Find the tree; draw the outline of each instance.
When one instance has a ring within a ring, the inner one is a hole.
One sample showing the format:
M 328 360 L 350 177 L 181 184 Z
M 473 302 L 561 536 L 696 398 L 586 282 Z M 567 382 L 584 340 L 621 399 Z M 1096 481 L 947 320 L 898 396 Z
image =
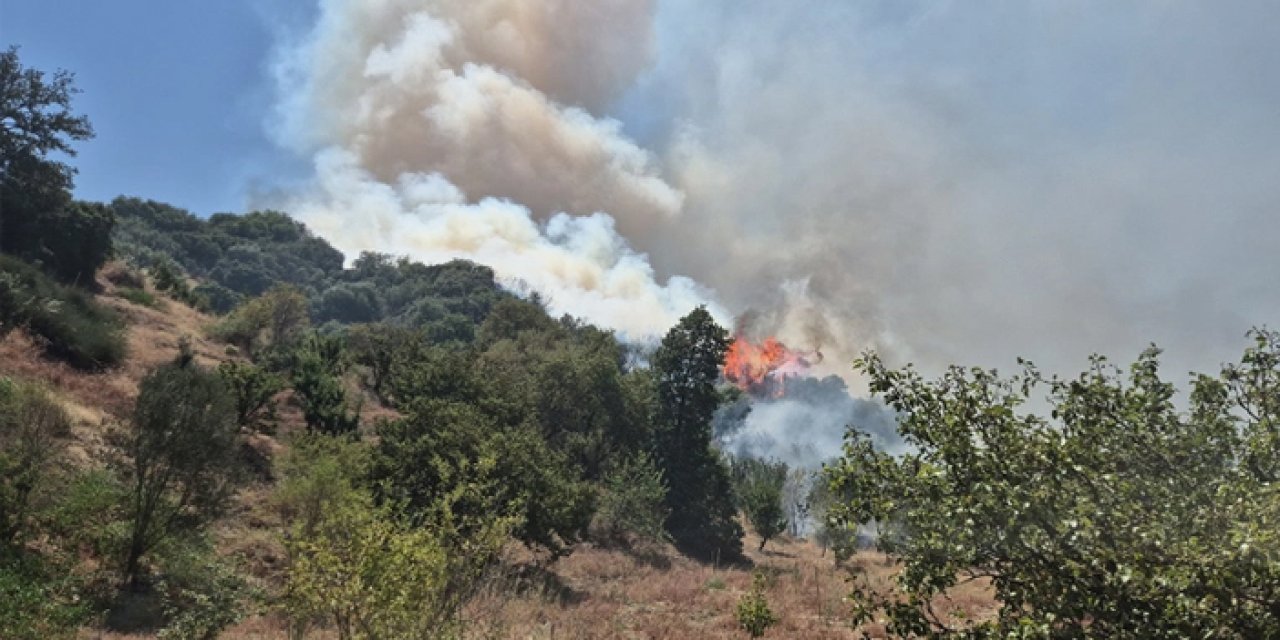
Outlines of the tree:
M 734 461 L 732 465 L 736 493 L 740 504 L 753 528 L 761 538 L 758 550 L 763 550 L 767 541 L 786 531 L 788 520 L 783 509 L 783 491 L 788 479 L 788 467 L 785 462 L 743 458 Z
M 198 528 L 221 512 L 230 496 L 237 474 L 235 406 L 218 376 L 205 370 L 188 357 L 180 357 L 177 362 L 159 367 L 142 380 L 132 423 L 132 431 L 126 445 L 131 460 L 130 533 L 124 568 L 126 582 L 134 589 L 141 588 L 142 560 L 146 554 L 169 538 Z
M 351 408 L 341 376 L 345 367 L 341 342 L 336 338 L 312 334 L 305 339 L 293 353 L 292 372 L 292 385 L 299 400 L 309 430 L 330 435 L 356 435 L 359 424 L 360 405 Z
M 1240 363 L 1227 366 L 1219 376 L 1195 376 L 1184 410 L 1179 410 L 1174 387 L 1158 376 L 1158 349 L 1150 348 L 1129 368 L 1128 376 L 1096 355 L 1089 369 L 1074 379 L 1045 378 L 1027 362 L 1020 374 L 1005 379 L 988 370 L 953 367 L 937 381 L 926 381 L 913 369 L 890 370 L 872 353 L 857 361 L 872 386 L 901 415 L 899 429 L 914 451 L 896 458 L 875 450 L 867 437 L 851 430 L 843 459 L 826 470 L 832 493 L 842 498 L 830 513 L 837 524 L 880 523 L 879 546 L 902 560 L 901 595 L 880 596 L 862 588 L 855 595 L 860 620 L 884 611 L 891 620 L 891 635 L 961 635 L 965 630 L 949 628 L 926 604 L 961 580 L 989 577 L 1001 607 L 996 619 L 968 630 L 968 635 L 1056 637 L 1275 637 L 1280 625 L 1280 493 L 1272 478 L 1280 392 L 1280 333 L 1259 329 Z M 1040 388 L 1046 390 L 1047 417 L 1022 409 Z
M 309 324 L 308 305 L 306 297 L 300 290 L 288 285 L 274 287 L 258 297 L 246 302 L 213 327 L 212 332 L 214 336 L 239 348 L 251 355 L 256 355 L 268 348 L 282 349 L 288 347 L 303 331 Z
M 561 453 L 549 447 L 532 425 L 503 426 L 481 408 L 485 401 L 473 404 L 448 399 L 425 397 L 414 402 L 403 419 L 381 425 L 371 475 L 385 501 L 404 505 L 407 515 L 418 522 L 430 514 L 430 506 L 462 485 L 483 487 L 482 491 L 467 492 L 467 498 L 455 501 L 452 508 L 458 514 L 474 517 L 485 514 L 518 516 L 513 535 L 529 546 L 539 546 L 558 556 L 567 554 L 586 532 L 594 511 L 592 488 L 580 480 L 578 473 Z
M 70 191 L 75 170 L 68 165 L 48 158 L 51 153 L 76 154 L 71 142 L 92 138 L 93 132 L 87 117 L 72 114 L 70 103 L 75 92 L 72 73 L 60 70 L 47 79 L 40 70 L 22 68 L 16 46 L 0 54 L 0 250 L 40 264 L 62 280 L 91 283 L 94 270 L 104 262 L 110 251 L 110 237 L 114 219 L 110 211 L 98 205 L 72 204 Z
M 281 377 L 271 373 L 256 365 L 238 362 L 225 362 L 218 366 L 217 371 L 224 384 L 233 397 L 236 409 L 236 421 L 239 426 L 246 428 L 256 428 L 275 417 L 274 395 L 284 388 L 284 381 Z
M 737 521 L 728 471 L 711 444 L 711 421 L 721 399 L 716 386 L 729 341 L 728 332 L 717 324 L 705 308 L 700 307 L 683 318 L 667 333 L 653 358 L 659 401 L 658 430 L 655 449 L 657 462 L 669 484 L 667 505 L 671 512 L 666 527 L 678 545 L 689 553 L 705 558 L 717 555 L 732 558 L 741 555 L 743 531 Z
M 366 385 L 382 402 L 390 404 L 393 400 L 385 388 L 398 354 L 414 353 L 418 348 L 423 338 L 420 332 L 384 323 L 354 325 L 347 331 L 347 342 L 355 363 L 366 368 L 368 372 Z

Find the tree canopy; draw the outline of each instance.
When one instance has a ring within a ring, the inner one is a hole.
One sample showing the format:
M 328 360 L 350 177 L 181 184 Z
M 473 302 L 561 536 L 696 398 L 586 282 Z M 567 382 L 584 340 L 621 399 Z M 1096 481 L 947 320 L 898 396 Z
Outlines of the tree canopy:
M 71 108 L 71 97 L 76 93 L 71 72 L 59 70 L 48 77 L 40 70 L 22 67 L 16 46 L 0 53 L 0 251 L 13 254 L 35 263 L 64 281 L 91 284 L 95 270 L 104 262 L 111 249 L 110 237 L 114 219 L 110 211 L 101 205 L 73 202 L 70 191 L 75 171 L 70 165 L 54 158 L 52 154 L 75 155 L 74 142 L 92 138 L 93 130 L 86 116 L 75 114 Z
M 934 596 L 966 579 L 990 578 L 1002 607 L 996 620 L 962 632 L 971 635 L 1264 638 L 1275 637 L 1280 619 L 1280 491 L 1275 483 L 1277 434 L 1280 424 L 1280 333 L 1258 329 L 1242 359 L 1215 376 L 1197 375 L 1185 400 L 1158 373 L 1158 350 L 1150 348 L 1124 373 L 1100 356 L 1076 379 L 1045 378 L 1028 362 L 1017 376 L 1001 377 L 991 370 L 954 368 L 931 382 L 911 368 L 893 370 L 871 353 L 857 362 L 876 392 L 901 414 L 900 430 L 914 451 L 896 459 L 875 450 L 866 438 L 851 430 L 843 459 L 826 470 L 832 493 L 840 499 L 829 513 L 847 526 L 871 522 L 880 523 L 879 546 L 903 560 L 902 599 L 876 597 L 864 589 L 855 595 L 861 620 L 884 609 L 892 620 L 892 634 L 962 634 L 947 627 L 928 604 Z M 1047 416 L 1025 409 L 1038 390 L 1046 391 Z

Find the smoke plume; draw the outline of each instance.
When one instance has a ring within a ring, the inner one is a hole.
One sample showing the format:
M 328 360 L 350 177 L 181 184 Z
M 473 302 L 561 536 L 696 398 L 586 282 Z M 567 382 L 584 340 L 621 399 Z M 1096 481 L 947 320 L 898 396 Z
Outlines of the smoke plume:
M 325 0 L 306 38 L 280 47 L 278 137 L 315 161 L 315 182 L 283 204 L 347 253 L 378 249 L 425 260 L 470 256 L 548 295 L 554 308 L 639 336 L 657 335 L 698 302 L 712 302 L 723 323 L 750 308 L 755 325 L 796 348 L 823 350 L 822 372 L 850 377 L 850 358 L 867 347 L 881 350 L 894 365 L 911 359 L 932 372 L 951 362 L 1007 367 L 1021 354 L 1050 371 L 1077 371 L 1095 350 L 1127 360 L 1152 340 L 1167 348 L 1171 371 L 1207 370 L 1236 355 L 1249 325 L 1277 321 L 1280 176 L 1280 50 L 1271 31 L 1280 14 L 1276 3 L 1019 3 L 611 0 L 597 2 L 492 0 Z

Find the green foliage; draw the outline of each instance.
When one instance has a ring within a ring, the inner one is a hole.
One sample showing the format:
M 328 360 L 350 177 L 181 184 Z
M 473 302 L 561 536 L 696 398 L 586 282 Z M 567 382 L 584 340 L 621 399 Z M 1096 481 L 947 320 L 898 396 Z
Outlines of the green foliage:
M 236 422 L 241 427 L 255 429 L 261 428 L 275 419 L 275 405 L 273 401 L 274 396 L 285 387 L 285 382 L 283 378 L 253 364 L 232 361 L 220 364 L 216 371 L 233 398 L 236 410 Z
M 115 314 L 95 302 L 86 291 L 56 283 L 30 265 L 8 256 L 0 256 L 0 334 L 21 325 L 43 342 L 44 349 L 49 355 L 59 358 L 80 369 L 97 370 L 120 363 L 125 354 L 125 343 L 122 324 Z
M 648 427 L 631 422 L 636 416 L 627 407 L 628 397 L 622 385 L 621 349 L 612 335 L 597 329 L 558 324 L 545 317 L 543 326 L 516 331 L 514 337 L 496 338 L 496 333 L 488 330 L 494 318 L 513 305 L 503 301 L 496 308 L 480 331 L 495 340 L 474 364 L 490 391 L 519 418 L 534 424 L 551 447 L 565 454 L 587 480 L 599 481 L 606 462 L 615 456 L 624 458 L 645 447 L 639 435 Z
M 751 590 L 739 600 L 736 611 L 736 616 L 740 626 L 754 639 L 763 636 L 766 630 L 777 622 L 777 618 L 769 607 L 765 594 L 766 588 L 766 576 L 757 570 L 753 575 Z
M 162 612 L 166 622 L 156 636 L 161 640 L 212 640 L 228 627 L 242 619 L 245 613 L 244 601 L 252 594 L 245 581 L 228 562 L 217 557 L 206 540 L 198 537 L 193 540 L 184 540 L 165 551 L 162 561 L 163 577 L 157 587 L 163 598 Z
M 118 295 L 122 298 L 134 304 L 152 308 L 160 308 L 160 301 L 152 293 L 141 288 L 129 287 L 124 287 L 117 290 Z
M 131 499 L 128 509 L 130 539 L 124 562 L 124 576 L 134 588 L 140 587 L 143 557 L 158 545 L 178 535 L 196 530 L 223 509 L 237 478 L 236 416 L 233 402 L 218 376 L 189 361 L 180 362 L 157 368 L 142 380 L 126 449 L 131 461 Z
M 735 493 L 743 510 L 752 526 L 761 538 L 759 549 L 763 550 L 767 541 L 786 531 L 788 522 L 783 507 L 783 489 L 788 477 L 788 467 L 784 462 L 744 458 L 734 460 L 731 466 Z
M 364 323 L 376 321 L 382 317 L 381 305 L 377 291 L 373 284 L 365 282 L 359 283 L 339 283 L 325 290 L 315 304 L 315 317 L 321 322 L 332 320 L 342 323 Z
M 0 554 L 5 546 L 17 540 L 27 524 L 33 496 L 41 483 L 47 480 L 51 464 L 63 448 L 58 440 L 70 432 L 70 421 L 65 412 L 40 387 L 0 377 Z
M 281 490 L 281 504 L 291 524 L 286 544 L 290 557 L 284 608 L 299 636 L 312 624 L 328 622 L 342 639 L 444 637 L 455 628 L 458 609 L 474 593 L 484 569 L 494 561 L 515 520 L 488 514 L 461 514 L 453 508 L 457 503 L 475 501 L 473 494 L 484 489 L 463 483 L 440 495 L 412 525 L 390 505 L 377 506 L 359 482 L 368 460 L 368 450 L 359 443 L 319 436 L 301 442 L 286 462 L 286 479 Z
M 372 473 L 384 501 L 404 505 L 407 515 L 419 521 L 428 516 L 433 504 L 463 487 L 480 487 L 452 503 L 453 512 L 473 518 L 484 514 L 517 515 L 521 519 L 512 533 L 527 544 L 541 546 L 555 554 L 562 554 L 586 532 L 593 510 L 591 487 L 581 482 L 575 469 L 528 426 L 505 427 L 475 405 L 456 401 L 423 399 L 414 403 L 405 418 L 382 425 Z
M 1196 376 L 1184 411 L 1178 409 L 1174 387 L 1159 378 L 1156 349 L 1145 351 L 1126 376 L 1099 356 L 1077 379 L 1045 379 L 1028 363 L 1021 374 L 1005 379 L 987 370 L 952 368 L 939 381 L 925 381 L 913 369 L 891 370 L 872 354 L 857 363 L 878 393 L 901 414 L 900 431 L 916 451 L 895 459 L 877 451 L 852 431 L 842 461 L 826 470 L 833 492 L 843 498 L 831 514 L 838 523 L 878 522 L 890 526 L 879 543 L 902 560 L 901 598 L 881 598 L 864 589 L 857 594 L 859 620 L 884 610 L 891 620 L 890 634 L 955 634 L 924 605 L 932 596 L 971 576 L 989 576 L 1002 607 L 996 620 L 968 631 L 971 635 L 1273 638 L 1280 627 L 1280 523 L 1273 466 L 1280 391 L 1280 334 L 1260 329 L 1241 363 L 1227 366 L 1220 376 Z M 1047 389 L 1048 417 L 1021 409 L 1041 389 Z
M 161 257 L 152 264 L 151 275 L 154 287 L 158 290 L 165 293 L 175 300 L 197 309 L 205 309 L 209 306 L 208 300 L 200 296 L 190 285 L 186 276 L 179 267 L 166 257 Z
M 130 539 L 131 527 L 127 511 L 132 487 L 124 483 L 118 474 L 104 469 L 91 469 L 72 473 L 60 479 L 51 488 L 56 499 L 47 500 L 36 515 L 42 532 L 59 542 L 62 548 L 87 550 L 98 558 L 115 558 L 125 554 Z
M 174 260 L 184 271 L 241 296 L 254 297 L 279 284 L 288 284 L 310 291 L 323 291 L 342 270 L 342 256 L 339 252 L 312 234 L 300 223 L 279 212 L 255 212 L 244 215 L 216 214 L 205 221 L 186 211 L 160 203 L 132 198 L 118 198 L 109 205 L 118 220 L 114 241 L 119 252 L 146 267 L 164 257 Z
M 58 153 L 75 156 L 72 142 L 92 137 L 93 131 L 86 117 L 73 115 L 70 108 L 71 96 L 78 92 L 72 84 L 73 76 L 66 71 L 57 71 L 48 79 L 37 69 L 24 69 L 18 58 L 16 46 L 0 53 L 0 151 L 0 250 L 37 264 L 60 280 L 92 286 L 95 269 L 102 265 L 111 252 L 111 232 L 115 218 L 108 209 L 100 205 L 72 201 L 70 191 L 75 170 L 67 164 L 50 159 L 49 154 Z
M 828 547 L 832 550 L 835 562 L 839 564 L 849 559 L 857 551 L 858 537 L 857 527 L 837 522 L 832 511 L 842 499 L 832 492 L 831 487 L 825 477 L 821 477 L 810 486 L 807 502 L 814 516 L 815 526 L 813 539 L 822 549 L 824 554 Z
M 230 343 L 253 357 L 269 349 L 287 349 L 309 324 L 308 305 L 305 295 L 296 288 L 281 285 L 271 289 L 260 296 L 247 301 L 226 317 L 210 328 L 210 334 L 216 339 Z
M 462 260 L 430 266 L 377 253 L 362 253 L 351 270 L 343 270 L 341 253 L 309 232 L 305 226 L 278 212 L 255 212 L 240 216 L 218 213 L 205 221 L 183 210 L 160 203 L 120 197 L 109 205 L 118 222 L 114 236 L 118 252 L 144 267 L 170 259 L 188 273 L 206 281 L 192 293 L 203 298 L 211 309 L 226 314 L 242 299 L 255 297 L 286 283 L 304 293 L 317 322 L 359 323 L 384 322 L 421 330 L 434 342 L 467 344 L 474 340 L 477 326 L 485 320 L 494 304 L 513 297 L 498 286 L 492 269 Z
M 63 567 L 52 564 L 36 554 L 0 552 L 0 637 L 10 640 L 45 640 L 75 638 L 78 627 L 87 621 L 92 612 L 88 601 L 80 598 L 81 584 Z
M 664 527 L 669 511 L 665 505 L 667 488 L 660 471 L 648 456 L 642 453 L 616 464 L 603 478 L 602 491 L 593 527 L 609 539 L 616 540 L 631 536 L 644 541 L 666 541 L 668 537 Z
M 722 399 L 716 388 L 720 368 L 729 343 L 728 332 L 718 325 L 704 308 L 699 308 L 683 318 L 664 338 L 653 359 L 659 403 L 656 460 L 668 483 L 667 505 L 671 512 L 666 527 L 678 545 L 689 553 L 705 558 L 719 556 L 731 558 L 741 555 L 743 531 L 737 521 L 728 469 L 711 446 L 711 420 Z
M 344 368 L 341 342 L 336 338 L 311 334 L 294 350 L 291 380 L 309 430 L 330 435 L 354 435 L 358 431 L 360 406 L 350 407 L 340 375 Z
M 354 362 L 364 367 L 368 374 L 365 385 L 386 403 L 394 402 L 387 392 L 387 383 L 398 355 L 414 353 L 420 349 L 423 337 L 421 332 L 384 323 L 353 325 L 347 332 L 347 344 Z

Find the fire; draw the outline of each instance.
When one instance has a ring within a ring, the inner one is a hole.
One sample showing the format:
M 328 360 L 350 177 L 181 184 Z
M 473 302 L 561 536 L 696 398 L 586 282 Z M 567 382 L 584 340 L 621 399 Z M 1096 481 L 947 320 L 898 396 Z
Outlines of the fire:
M 725 379 L 743 390 L 756 395 L 781 396 L 784 390 L 786 376 L 802 374 L 814 363 L 821 360 L 821 351 L 803 352 L 790 349 L 774 337 L 768 337 L 757 344 L 739 334 L 731 344 L 725 358 L 723 373 Z

